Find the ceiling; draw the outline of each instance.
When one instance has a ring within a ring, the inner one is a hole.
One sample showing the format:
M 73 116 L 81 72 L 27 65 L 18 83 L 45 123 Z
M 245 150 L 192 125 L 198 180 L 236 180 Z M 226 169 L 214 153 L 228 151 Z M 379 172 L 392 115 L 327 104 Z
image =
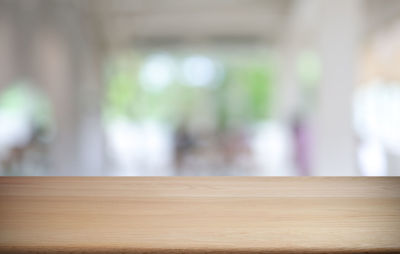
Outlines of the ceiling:
M 195 44 L 219 44 L 223 45 L 232 44 L 258 44 L 272 41 L 277 38 L 290 14 L 292 0 L 188 0 L 184 1 L 170 0 L 119 0 L 113 1 L 101 0 L 95 2 L 96 15 L 102 24 L 107 42 L 111 44 L 141 46 L 165 46 Z
M 163 47 L 197 45 L 220 45 L 224 46 L 233 45 L 264 45 L 279 42 L 285 32 L 292 27 L 311 30 L 319 25 L 312 16 L 318 11 L 314 7 L 319 4 L 321 0 L 185 0 L 95 0 L 90 2 L 90 8 L 100 25 L 104 40 L 108 45 L 134 47 Z M 379 0 L 365 0 L 363 3 L 365 7 L 364 33 L 368 34 L 380 28 L 395 18 L 400 18 L 400 1 L 394 0 L 383 1 Z M 307 36 L 307 31 L 300 31 Z

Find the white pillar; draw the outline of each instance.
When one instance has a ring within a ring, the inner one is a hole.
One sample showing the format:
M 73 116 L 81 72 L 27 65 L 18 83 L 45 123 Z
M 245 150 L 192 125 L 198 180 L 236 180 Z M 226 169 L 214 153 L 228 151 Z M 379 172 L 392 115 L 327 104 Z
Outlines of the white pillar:
M 42 32 L 37 34 L 37 54 L 35 62 L 40 60 L 40 64 L 36 67 L 38 78 L 38 83 L 40 83 L 49 96 L 52 116 L 54 123 L 54 135 L 51 141 L 49 153 L 50 158 L 50 167 L 47 173 L 51 175 L 74 175 L 79 174 L 80 169 L 78 160 L 79 150 L 79 131 L 78 104 L 71 101 L 75 99 L 76 80 L 72 76 L 77 74 L 72 69 L 73 64 L 71 58 L 71 53 L 68 48 L 68 44 L 53 32 Z
M 100 175 L 105 173 L 103 166 L 105 161 L 104 154 L 104 131 L 101 116 L 101 104 L 103 96 L 103 91 L 102 87 L 104 87 L 102 76 L 102 68 L 103 52 L 98 38 L 93 30 L 97 28 L 89 17 L 81 21 L 83 26 L 81 31 L 86 40 L 82 42 L 81 47 L 83 52 L 81 60 L 82 64 L 82 70 L 81 84 L 77 92 L 77 97 L 80 102 L 80 144 L 80 161 L 83 174 L 88 175 Z
M 101 119 L 101 58 L 98 53 L 97 41 L 94 37 L 88 14 L 77 2 L 52 0 L 54 1 L 40 1 L 45 11 L 42 15 L 41 24 L 35 36 L 35 61 L 37 65 L 36 70 L 39 82 L 43 84 L 50 97 L 55 124 L 55 135 L 51 145 L 51 162 L 49 174 L 54 175 L 101 175 L 103 162 L 103 137 Z
M 16 55 L 17 48 L 16 47 L 16 29 L 15 24 L 16 4 L 11 2 L 1 1 L 0 4 L 0 94 L 15 78 L 17 70 Z
M 322 74 L 322 80 L 317 95 L 317 110 L 314 129 L 315 137 L 313 151 L 313 175 L 357 175 L 356 162 L 355 139 L 352 126 L 352 107 L 353 91 L 356 80 L 356 66 L 360 34 L 361 0 L 321 0 L 319 42 L 323 73 Z

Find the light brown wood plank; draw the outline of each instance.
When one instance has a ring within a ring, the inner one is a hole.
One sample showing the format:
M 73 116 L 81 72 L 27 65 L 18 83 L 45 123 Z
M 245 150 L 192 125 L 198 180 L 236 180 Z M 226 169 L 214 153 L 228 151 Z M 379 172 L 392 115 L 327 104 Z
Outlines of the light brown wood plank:
M 400 253 L 400 178 L 378 178 L 316 177 L 311 178 L 259 177 L 130 177 L 126 178 L 92 177 L 85 178 L 73 177 L 2 177 L 0 181 L 0 252 L 26 252 L 101 253 L 311 253 Z

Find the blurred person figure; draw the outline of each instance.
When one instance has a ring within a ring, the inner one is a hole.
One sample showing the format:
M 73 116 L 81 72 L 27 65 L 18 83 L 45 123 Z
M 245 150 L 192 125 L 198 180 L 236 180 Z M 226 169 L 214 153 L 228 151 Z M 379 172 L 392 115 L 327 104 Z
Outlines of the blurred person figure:
M 294 153 L 294 157 L 295 163 L 297 167 L 298 173 L 299 175 L 304 176 L 310 175 L 309 147 L 309 140 L 308 129 L 303 117 L 299 115 L 296 115 L 293 120 L 292 124 Z
M 195 144 L 194 138 L 191 135 L 186 125 L 184 124 L 180 124 L 176 130 L 174 136 L 174 151 L 175 149 L 174 157 L 175 165 L 178 170 L 184 166 L 185 159 L 190 151 L 194 148 Z

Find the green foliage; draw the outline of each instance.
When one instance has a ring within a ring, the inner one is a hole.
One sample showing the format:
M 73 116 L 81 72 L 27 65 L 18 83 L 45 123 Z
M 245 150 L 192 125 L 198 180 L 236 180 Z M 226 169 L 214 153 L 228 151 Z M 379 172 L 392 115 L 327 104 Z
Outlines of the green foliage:
M 46 97 L 32 87 L 26 82 L 17 82 L 11 86 L 6 89 L 0 96 L 0 110 L 14 114 L 21 114 L 26 115 L 31 118 L 33 124 L 41 127 L 46 128 L 50 127 L 51 123 L 51 115 L 49 102 Z
M 25 86 L 20 84 L 19 84 L 12 86 L 5 90 L 1 96 L 0 99 L 0 108 L 4 110 L 11 111 L 18 111 L 25 107 L 29 107 L 30 105 L 29 96 L 28 94 L 29 92 Z
M 267 61 L 257 61 L 258 59 L 232 66 L 230 88 L 229 90 L 234 90 L 237 95 L 234 100 L 231 101 L 230 107 L 235 108 L 234 112 L 231 113 L 233 117 L 240 118 L 241 122 L 256 122 L 261 121 L 269 117 L 271 112 L 271 106 L 273 91 L 273 85 L 275 72 L 274 71 L 274 67 L 272 63 Z
M 270 108 L 269 102 L 270 102 L 272 76 L 270 72 L 267 68 L 267 66 L 257 65 L 255 66 L 249 66 L 243 70 L 243 83 L 247 92 L 249 108 L 249 112 L 252 117 L 252 120 L 258 120 L 265 119 L 268 115 Z
M 195 87 L 187 85 L 178 77 L 170 85 L 159 91 L 146 90 L 143 84 L 140 84 L 138 79 L 140 66 L 143 62 L 143 58 L 133 60 L 128 57 L 122 63 L 115 62 L 110 64 L 107 87 L 105 97 L 105 113 L 108 120 L 120 117 L 135 120 L 154 119 L 171 123 L 177 123 L 189 120 L 205 114 L 209 117 L 215 117 L 210 121 L 214 121 L 219 129 L 225 129 L 233 125 L 260 121 L 269 116 L 271 105 L 271 99 L 274 77 L 274 71 L 273 66 L 270 62 L 258 59 L 235 62 L 229 62 L 224 65 L 224 77 L 217 80 L 213 85 L 202 87 Z
M 135 112 L 134 102 L 136 102 L 140 96 L 136 78 L 137 71 L 135 67 L 132 63 L 120 63 L 122 64 L 111 63 L 109 67 L 107 81 L 106 91 L 105 95 L 106 99 L 105 106 L 105 113 L 108 118 L 117 118 L 119 117 L 134 118 L 137 116 L 137 112 Z M 114 66 L 111 64 L 115 64 Z

